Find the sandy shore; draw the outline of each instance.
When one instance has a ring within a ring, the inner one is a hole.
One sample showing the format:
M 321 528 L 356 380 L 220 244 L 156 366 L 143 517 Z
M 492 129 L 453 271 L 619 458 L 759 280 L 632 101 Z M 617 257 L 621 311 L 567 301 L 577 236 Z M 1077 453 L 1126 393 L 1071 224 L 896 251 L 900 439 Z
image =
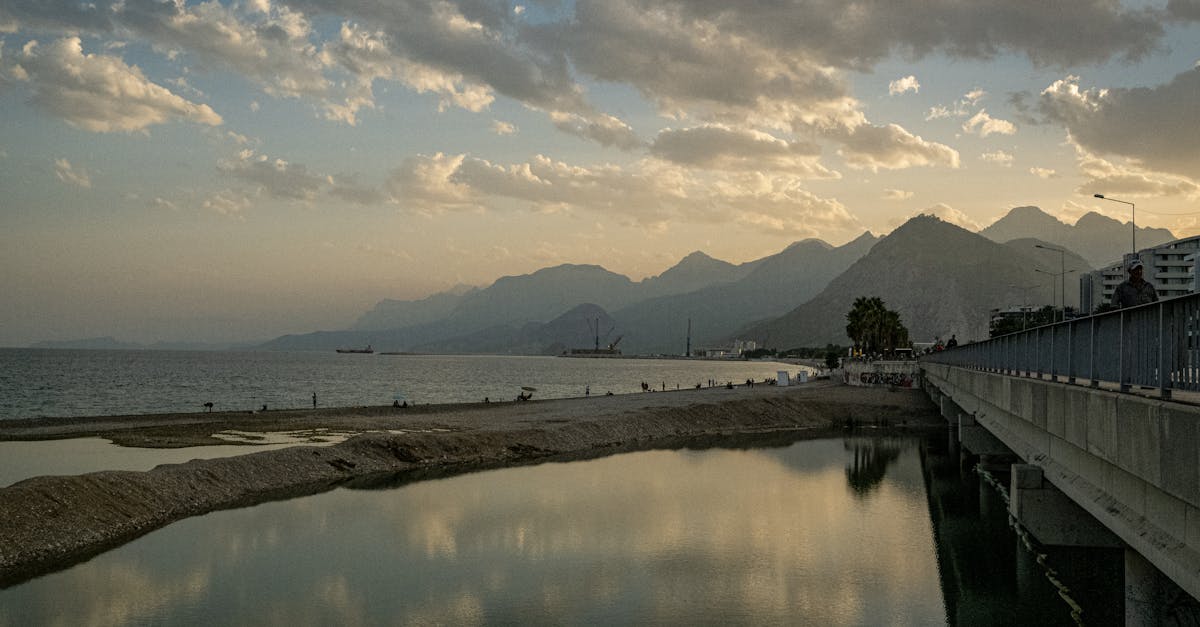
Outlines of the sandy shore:
M 259 452 L 248 446 L 246 455 L 159 466 L 146 472 L 106 471 L 67 477 L 37 477 L 0 489 L 0 586 L 7 586 L 82 560 L 177 520 L 214 511 L 327 490 L 347 481 L 405 473 L 413 479 L 565 456 L 595 456 L 681 438 L 800 430 L 816 437 L 838 431 L 849 421 L 909 428 L 939 420 L 929 400 L 919 392 L 849 387 L 822 381 L 794 387 L 717 388 L 541 401 L 420 406 L 403 409 L 384 407 L 157 415 L 9 421 L 0 422 L 0 440 L 38 440 L 98 436 L 126 447 L 173 447 L 229 443 L 214 435 L 230 431 L 257 433 L 326 429 L 359 434 L 340 444 L 324 447 L 303 446 Z

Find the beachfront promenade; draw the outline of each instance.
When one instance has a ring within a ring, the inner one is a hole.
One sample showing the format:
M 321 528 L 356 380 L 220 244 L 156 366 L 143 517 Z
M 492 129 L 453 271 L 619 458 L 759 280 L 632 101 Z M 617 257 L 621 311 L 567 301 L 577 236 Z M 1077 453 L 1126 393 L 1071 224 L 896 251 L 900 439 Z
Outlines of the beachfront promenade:
M 934 354 L 922 359 L 922 383 L 965 451 L 994 461 L 1013 461 L 1009 512 L 1043 544 L 1125 548 L 1126 624 L 1161 624 L 1175 584 L 1194 598 L 1200 598 L 1200 410 L 1196 367 L 1200 362 L 1200 296 L 1193 295 L 1122 311 L 1079 319 Z

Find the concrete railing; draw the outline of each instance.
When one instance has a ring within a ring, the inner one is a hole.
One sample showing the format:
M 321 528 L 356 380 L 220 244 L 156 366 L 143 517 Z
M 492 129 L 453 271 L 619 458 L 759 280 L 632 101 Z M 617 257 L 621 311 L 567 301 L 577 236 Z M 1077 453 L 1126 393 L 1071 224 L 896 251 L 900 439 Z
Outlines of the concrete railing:
M 1120 391 L 1127 392 L 1133 385 L 1157 388 L 1162 398 L 1170 398 L 1172 390 L 1200 391 L 1200 294 L 1191 294 L 1157 302 L 1039 327 L 964 345 L 921 357 L 922 361 L 976 369 L 1010 375 L 1041 376 L 1047 373 L 1054 382 L 1064 377 L 1068 383 L 1085 382 L 1095 388 L 1104 382 L 1119 384 Z

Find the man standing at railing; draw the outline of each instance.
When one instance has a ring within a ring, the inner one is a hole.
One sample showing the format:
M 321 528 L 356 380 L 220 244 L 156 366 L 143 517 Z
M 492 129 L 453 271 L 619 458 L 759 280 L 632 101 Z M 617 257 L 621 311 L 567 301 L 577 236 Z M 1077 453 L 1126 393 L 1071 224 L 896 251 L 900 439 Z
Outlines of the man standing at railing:
M 1117 286 L 1112 295 L 1112 302 L 1115 307 L 1122 308 L 1155 302 L 1159 299 L 1153 285 L 1143 279 L 1144 270 L 1143 263 L 1135 256 L 1129 263 L 1127 267 L 1129 278 Z

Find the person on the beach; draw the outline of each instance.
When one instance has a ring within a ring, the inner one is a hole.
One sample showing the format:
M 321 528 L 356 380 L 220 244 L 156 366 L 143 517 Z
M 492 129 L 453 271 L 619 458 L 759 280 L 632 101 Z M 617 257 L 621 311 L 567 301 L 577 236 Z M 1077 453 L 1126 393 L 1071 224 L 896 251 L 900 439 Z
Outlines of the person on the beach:
M 312 394 L 312 403 L 314 410 L 317 406 L 317 396 L 315 392 L 315 390 Z

